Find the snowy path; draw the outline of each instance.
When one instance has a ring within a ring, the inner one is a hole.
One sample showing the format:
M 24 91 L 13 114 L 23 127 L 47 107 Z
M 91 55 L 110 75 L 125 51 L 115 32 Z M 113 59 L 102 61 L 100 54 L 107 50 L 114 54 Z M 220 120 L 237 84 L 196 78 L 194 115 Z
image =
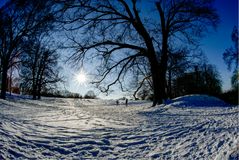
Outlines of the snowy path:
M 108 102 L 97 100 L 87 100 L 59 99 L 49 99 L 41 101 L 21 100 L 13 101 L 6 101 L 0 100 L 0 159 L 85 159 L 189 159 L 228 159 L 235 151 L 238 155 L 239 147 L 239 124 L 238 120 L 239 112 L 239 107 L 230 107 L 195 108 L 187 107 L 188 108 L 174 107 L 169 105 L 164 107 L 149 108 L 150 103 L 141 103 L 131 102 L 130 106 L 126 107 L 122 105 L 118 106 L 113 105 Z

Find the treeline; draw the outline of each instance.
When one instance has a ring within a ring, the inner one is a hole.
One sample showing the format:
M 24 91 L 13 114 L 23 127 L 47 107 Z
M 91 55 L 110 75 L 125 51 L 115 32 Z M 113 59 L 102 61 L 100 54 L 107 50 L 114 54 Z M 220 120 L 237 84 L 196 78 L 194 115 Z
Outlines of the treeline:
M 78 93 L 73 93 L 66 90 L 62 91 L 61 91 L 57 90 L 59 91 L 43 92 L 41 94 L 42 96 L 49 97 L 67 98 L 72 98 L 87 99 L 97 99 L 97 97 L 95 93 L 93 93 L 95 92 L 91 90 L 87 91 L 85 95 L 83 96 Z

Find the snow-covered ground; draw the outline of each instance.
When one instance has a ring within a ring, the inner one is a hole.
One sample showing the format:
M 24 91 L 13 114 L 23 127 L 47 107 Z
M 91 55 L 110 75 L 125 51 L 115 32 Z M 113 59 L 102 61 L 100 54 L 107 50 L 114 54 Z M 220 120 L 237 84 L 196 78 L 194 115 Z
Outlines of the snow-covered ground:
M 40 101 L 35 101 L 21 98 L 5 100 L 0 100 L 0 159 L 187 159 L 201 159 L 216 160 L 237 159 L 239 155 L 239 106 L 232 107 L 213 97 L 203 96 L 185 96 L 167 102 L 167 104 L 154 107 L 150 107 L 151 102 L 135 101 L 130 101 L 128 106 L 122 105 L 115 106 L 115 101 L 62 99 L 50 98 L 45 98 Z

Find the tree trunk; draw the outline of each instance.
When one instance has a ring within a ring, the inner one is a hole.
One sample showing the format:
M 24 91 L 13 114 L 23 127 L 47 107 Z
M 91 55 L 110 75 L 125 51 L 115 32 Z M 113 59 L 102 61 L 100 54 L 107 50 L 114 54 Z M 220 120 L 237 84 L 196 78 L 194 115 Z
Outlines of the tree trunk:
M 41 85 L 41 81 L 40 84 L 39 83 L 37 93 L 38 99 L 41 99 L 41 87 L 42 89 Z
M 166 100 L 167 96 L 166 93 L 166 89 L 165 91 L 167 82 L 166 80 L 166 76 L 168 61 L 168 33 L 165 31 L 164 30 L 163 37 L 162 49 L 161 56 L 160 66 L 160 70 L 159 74 L 160 72 L 159 78 L 160 76 L 159 85 L 161 86 L 159 86 L 161 93 L 162 99 L 165 100 Z
M 8 70 L 6 66 L 3 66 L 2 74 L 2 78 L 1 91 L 1 97 L 2 99 L 6 99 L 7 84 L 7 72 Z
M 36 100 L 36 92 L 33 88 L 32 94 L 33 96 L 33 100 Z
M 32 77 L 33 81 L 32 82 L 32 90 L 33 100 L 36 100 L 37 94 L 37 83 L 38 81 L 37 80 L 36 71 L 37 57 L 35 57 L 34 66 L 33 64 L 32 71 L 32 75 L 33 73 Z
M 160 67 L 159 78 L 159 83 L 160 81 L 159 86 L 160 92 L 162 99 L 161 97 L 162 101 L 162 102 L 159 104 L 163 103 L 163 100 L 166 100 L 167 99 L 166 90 L 165 91 L 166 87 L 166 71 L 167 69 L 162 66 Z
M 11 96 L 12 94 L 12 76 L 13 72 L 12 74 L 13 70 L 12 72 L 12 66 L 10 70 L 9 84 L 9 91 Z
M 48 60 L 46 59 L 45 58 L 39 67 L 39 71 L 38 76 L 37 76 L 39 80 L 38 83 L 38 99 L 42 98 L 41 97 L 42 84 L 44 71 L 45 71 L 45 64 L 44 63 Z
M 32 90 L 33 100 L 36 100 L 37 94 L 37 86 L 36 82 L 33 82 Z M 35 80 L 34 79 L 34 81 L 35 81 Z
M 153 105 L 151 106 L 154 106 L 158 104 L 161 104 L 163 102 L 163 98 L 162 91 L 160 88 L 160 85 L 161 81 L 159 75 L 160 77 L 159 64 L 157 60 L 156 55 L 149 57 L 150 67 L 152 75 L 153 88 L 154 94 L 153 101 Z
M 160 84 L 159 82 L 159 88 L 161 96 L 162 101 L 161 103 L 167 99 L 166 88 L 166 82 L 167 84 L 166 77 L 166 73 L 167 67 L 163 66 L 165 65 L 160 64 L 159 80 Z
M 168 74 L 168 91 L 167 91 L 169 99 L 170 98 L 172 98 L 172 73 L 170 68 L 168 71 L 169 76 Z
M 160 82 L 159 86 L 161 93 L 162 99 L 166 99 L 166 90 L 165 92 L 166 84 L 166 75 L 168 60 L 168 39 L 169 33 L 167 21 L 165 17 L 166 16 L 164 11 L 161 6 L 161 4 L 160 2 L 156 2 L 156 5 L 157 9 L 159 12 L 161 24 L 162 34 L 162 47 L 160 63 L 160 73 L 159 78 L 160 76 Z

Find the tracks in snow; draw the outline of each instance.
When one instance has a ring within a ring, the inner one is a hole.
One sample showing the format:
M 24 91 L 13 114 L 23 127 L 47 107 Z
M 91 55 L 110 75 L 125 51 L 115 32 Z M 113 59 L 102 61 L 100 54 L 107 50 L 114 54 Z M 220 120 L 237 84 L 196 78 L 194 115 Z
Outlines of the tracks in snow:
M 13 159 L 18 158 L 29 159 L 33 158 L 42 159 L 70 159 L 77 158 L 102 159 L 150 159 L 193 159 L 204 158 L 202 159 L 224 158 L 228 157 L 237 144 L 239 139 L 238 130 L 239 128 L 236 122 L 238 114 L 238 108 L 230 109 L 184 109 L 171 107 L 167 108 L 156 108 L 145 109 L 145 106 L 137 105 L 126 107 L 125 106 L 101 105 L 94 104 L 90 105 L 86 105 L 70 99 L 47 99 L 43 101 L 35 101 L 1 102 L 0 123 L 0 159 Z

